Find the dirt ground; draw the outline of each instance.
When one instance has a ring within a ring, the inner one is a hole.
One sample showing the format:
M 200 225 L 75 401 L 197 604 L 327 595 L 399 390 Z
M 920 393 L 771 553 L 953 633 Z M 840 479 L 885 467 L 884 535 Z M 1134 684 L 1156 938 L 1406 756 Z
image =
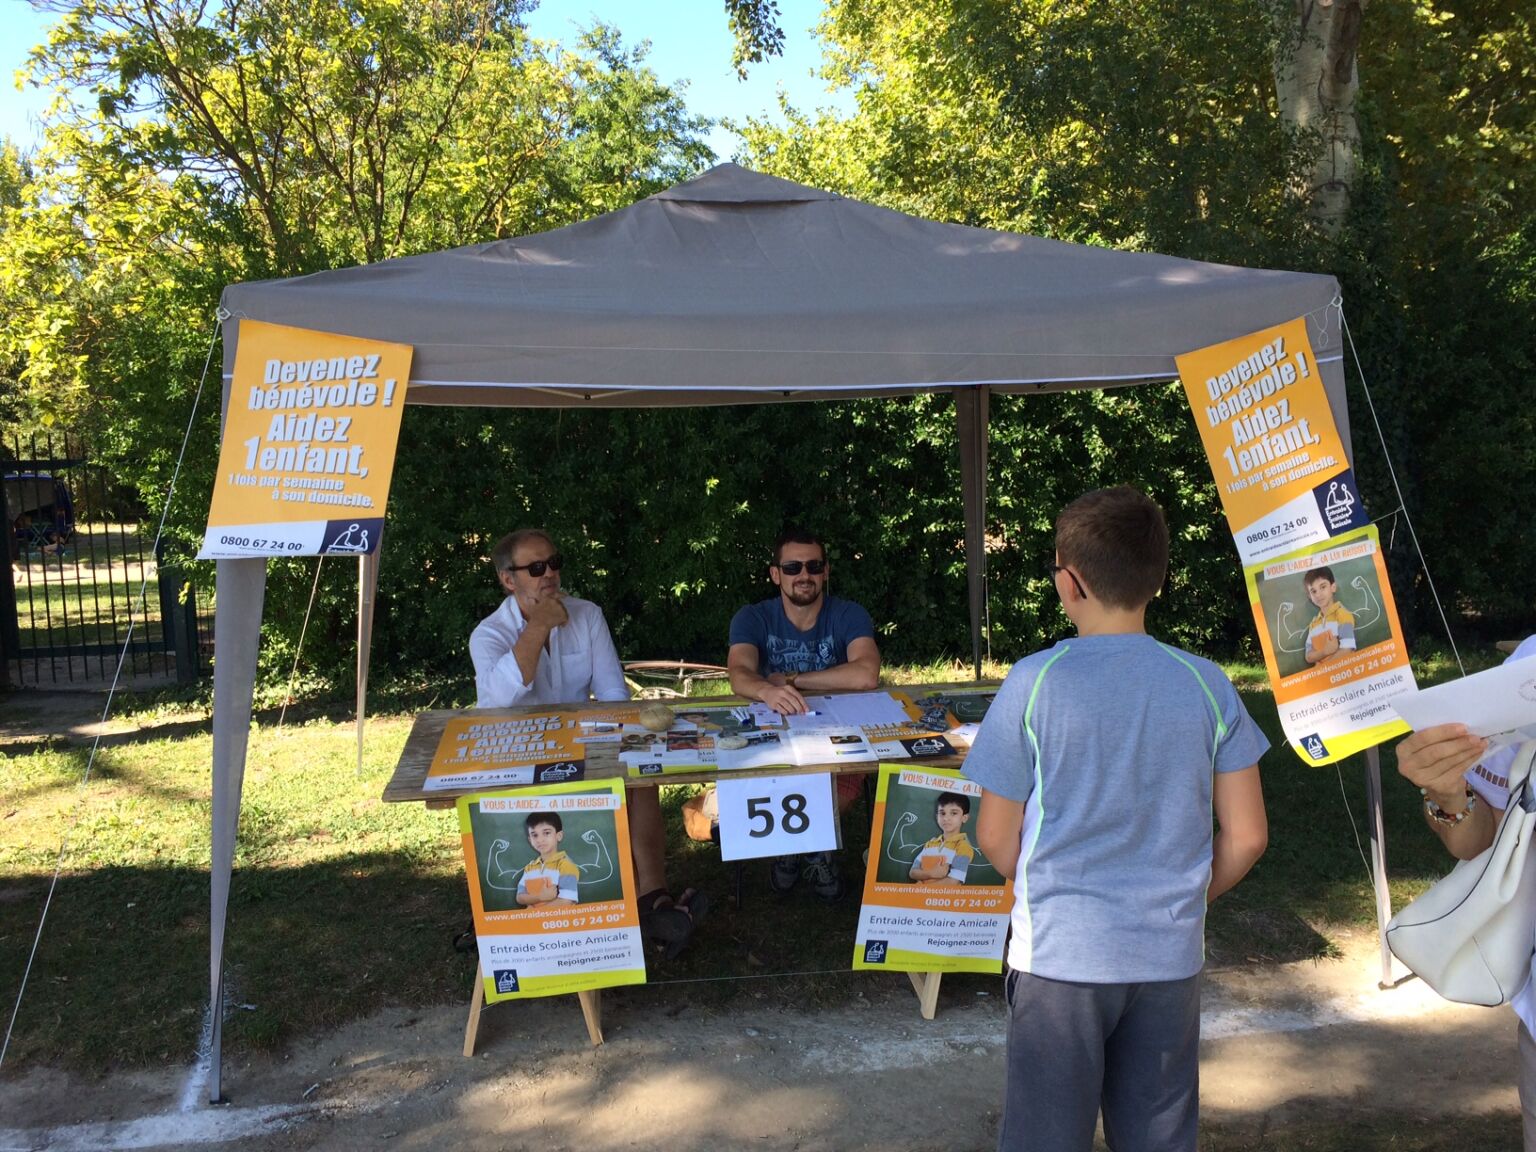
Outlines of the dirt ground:
M 968 978 L 941 992 L 937 1019 L 923 1020 L 895 974 L 889 997 L 857 998 L 838 1011 L 698 1007 L 677 987 L 614 990 L 604 996 L 605 1044 L 590 1047 L 574 997 L 496 1005 L 484 1017 L 475 1058 L 461 1056 L 464 1009 L 395 1010 L 294 1047 L 283 1057 L 226 1065 L 222 1083 L 228 1104 L 207 1106 L 205 1082 L 191 1069 L 134 1073 L 91 1081 L 43 1070 L 0 1084 L 0 1149 L 313 1149 L 610 1150 L 665 1147 L 669 1152 L 990 1149 L 995 1140 L 1003 1065 L 1004 1020 L 1000 986 Z M 1205 999 L 1201 1106 L 1208 1148 L 1468 1147 L 1459 1140 L 1402 1143 L 1410 1135 L 1475 1128 L 1481 1149 L 1519 1147 L 1513 1018 L 1508 1012 L 1447 1006 L 1413 980 L 1381 992 L 1375 936 L 1364 933 L 1343 939 L 1344 959 L 1210 973 Z M 1360 1136 L 1333 1143 L 1341 1127 Z
M 1003 1073 L 1005 1022 L 1000 980 L 966 977 L 945 982 L 936 1020 L 922 1021 L 906 978 L 893 973 L 885 995 L 850 994 L 848 1005 L 834 1011 L 793 1009 L 793 985 L 736 997 L 723 1009 L 702 1004 L 682 985 L 624 988 L 604 993 L 604 1045 L 590 1046 L 575 997 L 507 1003 L 486 1010 L 474 1058 L 461 1056 L 466 1008 L 396 1009 L 293 1046 L 280 1056 L 226 1062 L 221 1078 L 225 1104 L 209 1106 L 207 1071 L 185 1066 L 88 1079 L 46 1069 L 0 1078 L 0 1151 L 218 1148 L 238 1152 L 359 1148 L 616 1152 L 640 1147 L 692 1152 L 748 1148 L 765 1152 L 911 1152 L 994 1148 Z M 1375 934 L 1333 930 L 1342 959 L 1214 970 L 1206 980 L 1202 1056 L 1203 1147 L 1213 1150 L 1363 1149 L 1494 1150 L 1520 1147 L 1512 1014 L 1445 1004 L 1411 978 L 1380 991 L 1380 956 Z M 30 697 L 26 709 L 0 708 L 0 735 L 14 742 L 59 735 L 88 740 L 98 729 L 102 701 L 60 693 Z

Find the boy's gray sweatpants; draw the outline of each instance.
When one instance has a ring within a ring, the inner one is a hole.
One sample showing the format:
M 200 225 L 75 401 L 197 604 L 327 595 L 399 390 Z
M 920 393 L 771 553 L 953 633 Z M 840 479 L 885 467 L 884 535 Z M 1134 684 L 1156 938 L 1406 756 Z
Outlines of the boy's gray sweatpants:
M 1177 981 L 1127 984 L 1095 984 L 1055 981 L 1008 969 L 1005 987 L 1010 1013 L 1007 1047 L 1005 1102 L 998 1143 L 999 1152 L 1090 1152 L 1101 1106 L 1106 1142 L 1114 1152 L 1193 1152 L 1197 1141 L 1200 975 Z

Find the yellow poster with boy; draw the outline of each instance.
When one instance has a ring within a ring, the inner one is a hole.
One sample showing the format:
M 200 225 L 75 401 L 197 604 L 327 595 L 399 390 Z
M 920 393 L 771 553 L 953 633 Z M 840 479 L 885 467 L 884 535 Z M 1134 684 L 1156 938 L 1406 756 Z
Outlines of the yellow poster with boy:
M 541 788 L 460 797 L 457 806 L 486 1002 L 562 994 L 646 981 L 635 894 L 622 781 L 547 785 Z
M 924 972 L 1000 972 L 1006 934 L 1013 903 L 1011 885 L 976 848 L 973 837 L 973 817 L 979 808 L 981 788 L 952 771 L 881 764 L 870 847 L 853 959 L 854 969 Z
M 1328 764 L 1408 731 L 1388 702 L 1416 688 L 1401 634 L 1377 529 L 1369 526 L 1245 569 L 1247 587 L 1282 727 L 1298 753 L 1309 763 Z
M 198 558 L 221 558 L 374 553 L 381 534 L 411 363 L 412 347 L 242 319 L 206 533 Z
M 1242 565 L 1284 731 L 1295 752 L 1307 763 L 1328 764 L 1407 730 L 1384 701 L 1414 688 L 1378 539 L 1361 500 L 1323 385 L 1304 317 L 1178 357 L 1176 362 L 1205 448 Z M 1330 556 L 1343 556 L 1344 583 L 1310 571 L 1328 568 Z

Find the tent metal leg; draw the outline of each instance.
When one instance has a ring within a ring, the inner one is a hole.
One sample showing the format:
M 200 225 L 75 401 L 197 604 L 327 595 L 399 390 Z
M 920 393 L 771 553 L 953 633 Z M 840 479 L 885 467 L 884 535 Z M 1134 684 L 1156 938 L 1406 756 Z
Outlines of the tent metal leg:
M 1371 849 L 1371 866 L 1377 911 L 1381 966 L 1379 986 L 1384 989 L 1394 986 L 1392 966 L 1393 958 L 1387 943 L 1386 930 L 1393 913 L 1387 877 L 1385 846 L 1383 798 L 1379 748 L 1372 747 L 1366 750 L 1365 781 L 1366 785 L 1368 826 Z
M 210 1007 L 211 1019 L 209 1101 L 216 1104 L 221 1098 L 221 1055 L 223 1003 L 223 958 L 230 886 L 250 726 L 267 566 L 265 558 L 217 560 L 214 689 L 210 886 Z
M 363 765 L 365 717 L 372 632 L 382 544 L 381 538 L 374 552 L 359 556 L 359 590 L 357 667 L 356 686 L 356 735 L 357 753 L 356 776 L 361 779 Z
M 976 679 L 982 678 L 982 635 L 986 575 L 985 520 L 990 387 L 980 386 L 954 389 L 965 526 L 964 536 L 967 567 L 969 611 L 973 659 Z

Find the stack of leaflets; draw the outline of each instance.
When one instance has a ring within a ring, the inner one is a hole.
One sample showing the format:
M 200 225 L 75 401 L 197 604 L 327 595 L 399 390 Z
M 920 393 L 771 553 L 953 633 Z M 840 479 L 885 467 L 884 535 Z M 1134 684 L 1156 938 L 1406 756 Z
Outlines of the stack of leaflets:
M 508 716 L 455 717 L 447 722 L 423 784 L 423 791 L 466 790 L 581 780 L 585 774 L 586 746 L 596 742 L 618 742 L 623 732 L 638 722 L 638 707 L 631 705 L 603 706 L 582 711 Z

